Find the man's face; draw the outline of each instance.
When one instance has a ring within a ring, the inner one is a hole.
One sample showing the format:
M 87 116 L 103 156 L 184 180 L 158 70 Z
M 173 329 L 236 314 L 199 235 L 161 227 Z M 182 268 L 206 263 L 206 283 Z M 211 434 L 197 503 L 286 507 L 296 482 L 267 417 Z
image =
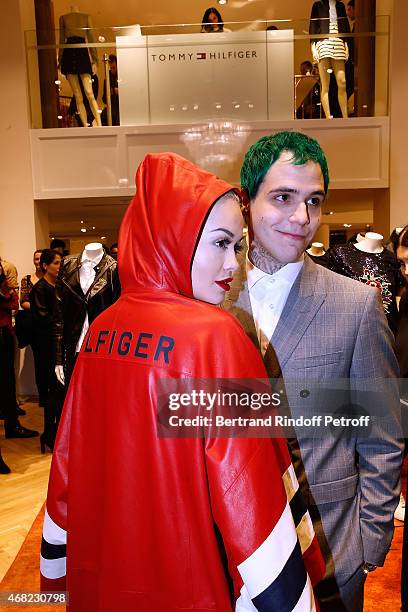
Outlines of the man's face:
M 251 224 L 254 238 L 274 259 L 284 264 L 297 261 L 309 245 L 320 223 L 321 213 L 321 206 L 325 198 L 323 174 L 320 167 L 317 163 L 310 161 L 303 165 L 293 165 L 292 160 L 292 154 L 288 152 L 283 152 L 280 157 L 271 167 L 265 176 L 256 196 L 250 203 Z
M 347 14 L 349 19 L 353 21 L 354 21 L 355 17 L 355 10 L 353 6 L 349 5 L 347 7 Z

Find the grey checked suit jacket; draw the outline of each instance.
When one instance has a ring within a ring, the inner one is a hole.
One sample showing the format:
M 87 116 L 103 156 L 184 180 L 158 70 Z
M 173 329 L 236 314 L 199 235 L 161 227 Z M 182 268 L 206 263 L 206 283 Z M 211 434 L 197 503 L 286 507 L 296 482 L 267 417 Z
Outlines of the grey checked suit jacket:
M 318 266 L 306 255 L 304 265 L 292 288 L 271 341 L 283 373 L 291 413 L 293 417 L 304 413 L 306 407 L 314 414 L 327 412 L 331 407 L 319 404 L 320 395 L 313 390 L 317 380 L 320 385 L 336 379 L 368 379 L 381 388 L 381 379 L 389 379 L 385 394 L 374 408 L 380 416 L 369 438 L 357 434 L 319 437 L 306 437 L 297 429 L 298 446 L 289 444 L 294 465 L 313 520 L 326 562 L 326 577 L 334 575 L 340 589 L 365 561 L 377 565 L 383 565 L 393 534 L 393 514 L 398 500 L 402 448 L 397 380 L 398 368 L 392 346 L 393 338 L 386 322 L 378 291 Z M 223 306 L 239 319 L 248 335 L 259 348 L 248 291 L 244 263 L 237 273 Z M 278 376 L 280 371 L 270 346 L 264 357 L 269 376 Z M 299 393 L 307 385 L 311 388 L 309 397 L 301 397 Z

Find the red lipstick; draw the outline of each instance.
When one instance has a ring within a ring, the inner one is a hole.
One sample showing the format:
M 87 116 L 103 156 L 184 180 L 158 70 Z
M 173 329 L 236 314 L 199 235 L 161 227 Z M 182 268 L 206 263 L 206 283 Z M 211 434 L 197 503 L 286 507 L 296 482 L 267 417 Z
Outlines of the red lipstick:
M 230 283 L 232 282 L 233 278 L 231 277 L 219 281 L 215 281 L 215 283 L 219 286 L 225 291 L 229 291 L 230 289 Z

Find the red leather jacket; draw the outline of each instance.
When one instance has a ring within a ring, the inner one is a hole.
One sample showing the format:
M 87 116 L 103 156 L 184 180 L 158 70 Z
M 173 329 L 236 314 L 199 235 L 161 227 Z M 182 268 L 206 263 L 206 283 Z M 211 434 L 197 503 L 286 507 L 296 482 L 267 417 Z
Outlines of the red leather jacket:
M 124 217 L 119 237 L 119 267 L 122 289 L 121 298 L 93 322 L 77 362 L 65 404 L 53 456 L 44 526 L 41 564 L 44 590 L 65 587 L 65 543 L 67 538 L 67 587 L 72 612 L 126 611 L 149 612 L 258 610 L 315 610 L 311 583 L 321 578 L 324 567 L 308 517 L 300 505 L 298 487 L 284 441 L 265 439 L 160 438 L 157 434 L 157 383 L 164 378 L 267 378 L 261 357 L 236 320 L 221 309 L 193 299 L 190 272 L 195 246 L 211 205 L 232 187 L 174 154 L 148 155 L 138 169 L 136 181 L 137 192 Z

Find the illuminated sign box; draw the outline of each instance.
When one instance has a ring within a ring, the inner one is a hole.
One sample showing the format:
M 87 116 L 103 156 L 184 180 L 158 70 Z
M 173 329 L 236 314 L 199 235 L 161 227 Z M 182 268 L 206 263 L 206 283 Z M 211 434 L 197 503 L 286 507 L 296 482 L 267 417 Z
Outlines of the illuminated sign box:
M 121 125 L 184 123 L 225 117 L 243 120 L 289 120 L 293 118 L 293 30 L 276 30 L 264 32 L 210 33 L 183 35 L 149 36 L 129 36 L 117 38 L 118 71 Z

